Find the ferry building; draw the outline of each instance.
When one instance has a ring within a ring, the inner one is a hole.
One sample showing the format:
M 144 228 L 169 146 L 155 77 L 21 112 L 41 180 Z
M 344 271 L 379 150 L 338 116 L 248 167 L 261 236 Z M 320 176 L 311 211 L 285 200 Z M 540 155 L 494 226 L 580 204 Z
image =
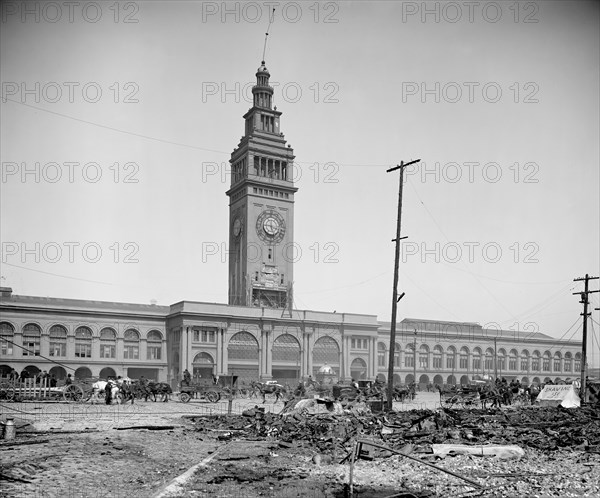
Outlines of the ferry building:
M 274 379 L 292 384 L 309 377 L 330 381 L 358 379 L 387 381 L 391 324 L 371 315 L 293 309 L 293 259 L 286 256 L 294 241 L 294 207 L 296 192 L 291 172 L 295 154 L 282 134 L 281 112 L 272 106 L 274 89 L 269 85 L 270 74 L 263 61 L 256 73 L 252 107 L 244 114 L 244 135 L 231 154 L 231 185 L 226 194 L 229 198 L 229 281 L 228 304 L 183 301 L 167 306 L 106 302 L 16 295 L 6 286 L 0 292 L 0 375 L 6 376 L 12 368 L 32 374 L 45 370 L 63 380 L 69 372 L 76 378 L 117 376 L 144 377 L 172 383 L 174 388 L 186 368 L 195 376 L 236 375 L 243 381 Z M 476 378 L 496 375 L 529 383 L 578 377 L 581 367 L 581 342 L 558 340 L 544 334 L 484 329 L 476 323 L 443 322 L 424 319 L 405 319 L 398 323 L 394 347 L 395 379 L 396 383 L 445 384 L 467 383 Z

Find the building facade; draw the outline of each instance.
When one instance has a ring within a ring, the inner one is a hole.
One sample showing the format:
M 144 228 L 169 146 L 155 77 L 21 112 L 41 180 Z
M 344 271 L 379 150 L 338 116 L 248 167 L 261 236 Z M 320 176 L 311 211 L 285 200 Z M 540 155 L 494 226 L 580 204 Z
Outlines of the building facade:
M 390 343 L 390 323 L 378 321 L 374 315 L 292 310 L 291 316 L 283 310 L 184 301 L 168 306 L 115 303 L 13 295 L 11 290 L 3 287 L 0 303 L 0 375 L 5 376 L 14 368 L 19 372 L 26 369 L 32 376 L 44 370 L 62 380 L 69 372 L 76 378 L 103 378 L 120 375 L 138 379 L 142 374 L 148 378 L 177 384 L 184 370 L 188 369 L 194 376 L 235 375 L 243 382 L 273 380 L 292 384 L 310 376 L 327 381 L 358 379 L 387 381 Z M 483 328 L 479 324 L 406 319 L 398 323 L 394 354 L 394 383 L 445 384 L 467 383 L 475 379 L 494 377 L 516 378 L 526 384 L 578 378 L 581 367 L 581 342 L 560 341 L 545 335 Z
M 45 370 L 61 381 L 69 373 L 78 378 L 129 376 L 137 378 L 143 375 L 155 379 L 167 377 L 165 314 L 169 308 L 162 306 L 129 304 L 28 296 L 14 296 L 11 288 L 2 288 L 0 300 L 0 375 L 6 376 L 13 368 L 20 372 L 27 370 L 31 376 Z
M 169 306 L 116 303 L 14 295 L 10 288 L 2 288 L 0 307 L 0 374 L 5 376 L 13 369 L 35 373 L 45 370 L 63 380 L 69 372 L 78 378 L 118 376 L 144 377 L 177 384 L 186 368 L 196 376 L 235 375 L 244 381 L 273 379 L 290 384 L 309 377 L 330 381 L 358 379 L 387 381 L 390 344 L 390 324 L 378 321 L 375 315 L 294 310 L 293 305 L 293 251 L 294 203 L 297 190 L 292 180 L 294 154 L 280 130 L 281 114 L 272 104 L 273 89 L 269 84 L 270 74 L 263 60 L 256 73 L 257 83 L 253 88 L 253 105 L 244 116 L 245 133 L 231 155 L 231 185 L 226 194 L 229 198 L 229 237 L 230 243 L 228 304 L 183 301 Z M 479 324 L 406 319 L 399 323 L 394 348 L 394 383 L 446 384 L 467 383 L 474 379 L 500 376 L 528 383 L 576 377 L 581 367 L 581 342 L 555 340 L 547 335 L 484 329 Z

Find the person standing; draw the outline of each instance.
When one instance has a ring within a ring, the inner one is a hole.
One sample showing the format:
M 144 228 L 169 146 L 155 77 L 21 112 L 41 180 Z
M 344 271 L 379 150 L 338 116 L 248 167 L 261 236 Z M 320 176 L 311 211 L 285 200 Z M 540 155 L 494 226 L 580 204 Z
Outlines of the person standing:
M 183 373 L 183 383 L 188 386 L 190 385 L 191 379 L 191 375 L 190 373 L 186 368 Z
M 111 378 L 109 378 L 105 387 L 105 402 L 107 405 L 111 405 L 112 401 L 112 390 L 114 386 L 113 382 Z

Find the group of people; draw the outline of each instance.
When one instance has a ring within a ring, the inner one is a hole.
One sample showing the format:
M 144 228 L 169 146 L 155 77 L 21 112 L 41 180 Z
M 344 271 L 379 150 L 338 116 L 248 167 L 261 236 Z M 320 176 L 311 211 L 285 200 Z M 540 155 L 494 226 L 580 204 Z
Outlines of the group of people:
M 37 375 L 32 375 L 25 368 L 20 374 L 13 368 L 9 374 L 9 381 L 23 381 L 29 378 L 36 377 L 36 383 L 45 383 L 49 387 L 57 387 L 57 380 L 54 374 L 50 374 L 45 370 Z
M 122 376 L 118 376 L 115 380 L 114 377 L 109 377 L 104 388 L 105 403 L 108 405 L 112 404 L 116 394 L 120 391 L 125 399 L 133 399 L 133 393 L 128 379 L 124 379 Z M 146 391 L 149 381 L 142 375 L 139 380 L 139 384 L 142 391 Z

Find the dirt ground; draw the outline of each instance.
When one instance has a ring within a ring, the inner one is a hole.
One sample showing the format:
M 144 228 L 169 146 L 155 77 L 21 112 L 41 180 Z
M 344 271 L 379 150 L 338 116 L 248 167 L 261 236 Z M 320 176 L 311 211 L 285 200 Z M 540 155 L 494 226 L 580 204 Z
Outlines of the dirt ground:
M 199 402 L 150 403 L 122 406 L 60 404 L 8 403 L 0 405 L 2 418 L 13 416 L 20 430 L 16 442 L 32 442 L 11 446 L 9 442 L 0 441 L 0 497 L 66 497 L 70 498 L 105 497 L 173 497 L 328 497 L 342 497 L 348 495 L 349 463 L 338 464 L 345 454 L 320 453 L 310 441 L 281 442 L 277 437 L 267 437 L 257 441 L 240 440 L 236 431 L 203 427 L 202 416 L 227 412 L 227 402 L 211 405 Z M 413 496 L 423 497 L 444 496 L 600 496 L 600 455 L 583 451 L 567 450 L 548 452 L 527 449 L 525 457 L 517 462 L 469 456 L 450 457 L 440 460 L 430 455 L 419 455 L 425 460 L 474 480 L 484 488 L 477 489 L 461 480 L 400 456 L 357 461 L 353 469 L 354 496 L 366 497 Z M 207 461 L 182 486 L 171 493 L 164 492 L 175 478 L 202 461 Z M 436 397 L 423 392 L 417 399 L 416 408 L 435 408 Z M 234 403 L 232 411 L 238 413 L 257 404 L 256 400 L 241 400 Z M 266 411 L 278 413 L 283 405 L 265 404 Z M 239 425 L 249 420 L 233 416 Z M 152 426 L 160 431 L 133 427 Z

